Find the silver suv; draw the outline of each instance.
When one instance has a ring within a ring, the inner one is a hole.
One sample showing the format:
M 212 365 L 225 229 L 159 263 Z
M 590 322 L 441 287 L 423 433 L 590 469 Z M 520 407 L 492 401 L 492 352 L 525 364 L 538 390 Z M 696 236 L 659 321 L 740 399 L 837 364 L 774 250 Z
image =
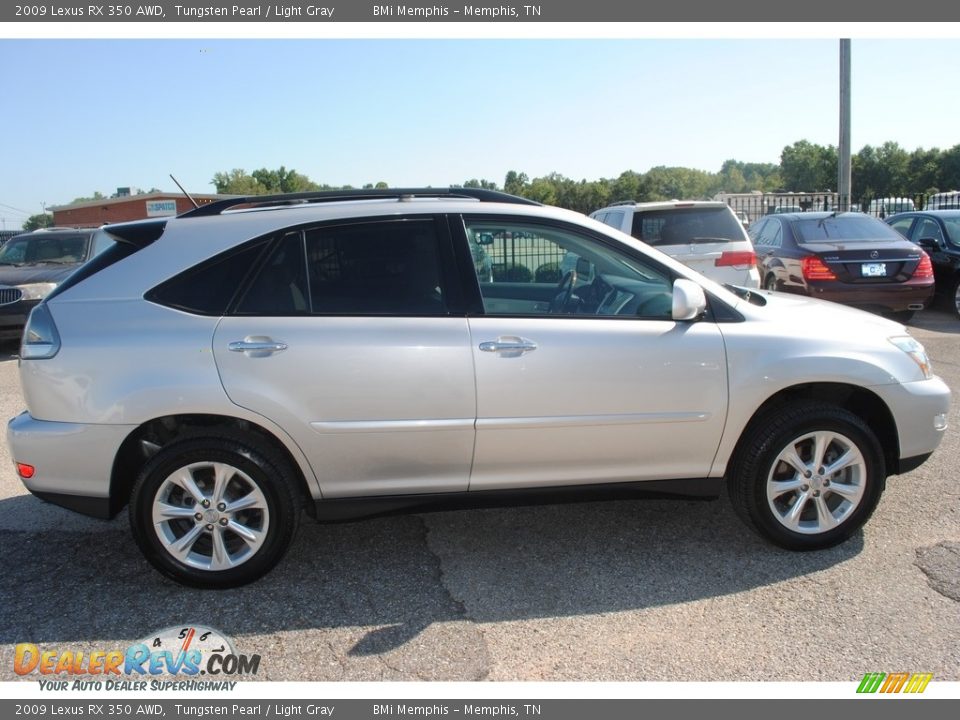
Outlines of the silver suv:
M 726 483 L 736 511 L 754 530 L 786 549 L 814 549 L 839 543 L 857 531 L 876 507 L 887 476 L 913 470 L 937 448 L 946 425 L 950 391 L 933 373 L 923 347 L 899 324 L 836 305 L 764 292 L 735 294 L 633 238 L 580 215 L 487 190 L 380 191 L 229 199 L 171 218 L 107 226 L 115 244 L 65 281 L 32 312 L 21 346 L 21 377 L 28 410 L 9 422 L 8 439 L 18 472 L 28 489 L 45 500 L 106 519 L 128 505 L 132 532 L 149 562 L 178 582 L 201 587 L 230 587 L 257 579 L 279 561 L 294 536 L 302 510 L 321 520 L 367 515 L 404 508 L 576 495 L 621 497 L 630 492 L 716 497 Z M 560 265 L 572 253 L 578 260 L 565 272 Z M 488 262 L 478 263 L 475 244 L 481 245 Z
M 761 285 L 754 248 L 745 230 L 744 224 L 723 201 L 681 201 L 673 200 L 652 202 L 622 202 L 594 212 L 591 217 L 626 233 L 658 249 L 717 282 L 755 289 Z

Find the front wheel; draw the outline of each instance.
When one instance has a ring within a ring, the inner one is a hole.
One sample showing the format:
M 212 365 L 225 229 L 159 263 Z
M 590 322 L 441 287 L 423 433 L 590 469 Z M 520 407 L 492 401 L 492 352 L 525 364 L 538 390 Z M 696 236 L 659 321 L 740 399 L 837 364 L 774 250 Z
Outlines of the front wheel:
M 182 584 L 205 588 L 229 588 L 249 583 L 266 573 L 281 559 L 293 537 L 299 520 L 299 507 L 292 474 L 286 461 L 271 449 L 254 441 L 224 437 L 184 439 L 163 447 L 143 469 L 132 491 L 129 511 L 131 528 L 138 544 L 147 559 L 164 574 Z
M 793 550 L 821 549 L 843 542 L 863 526 L 877 505 L 885 479 L 885 464 L 879 443 L 874 433 L 859 417 L 840 407 L 816 402 L 802 402 L 770 413 L 753 424 L 739 446 L 728 482 L 728 489 L 735 509 L 745 522 L 763 536 L 779 546 Z

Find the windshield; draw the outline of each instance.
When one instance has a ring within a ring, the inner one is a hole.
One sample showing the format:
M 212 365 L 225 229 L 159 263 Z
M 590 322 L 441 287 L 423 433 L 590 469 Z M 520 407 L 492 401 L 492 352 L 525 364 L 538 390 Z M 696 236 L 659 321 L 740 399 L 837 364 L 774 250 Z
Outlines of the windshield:
M 747 239 L 742 225 L 726 206 L 699 208 L 674 208 L 637 212 L 634 217 L 632 235 L 650 245 L 657 246 L 678 245 L 696 243 L 742 241 Z
M 87 235 L 53 236 L 37 236 L 14 238 L 0 249 L 0 264 L 17 266 L 43 264 L 77 264 L 82 262 L 85 254 L 87 239 Z
M 899 234 L 883 222 L 872 217 L 858 214 L 830 216 L 817 219 L 799 219 L 794 222 L 794 231 L 801 243 L 842 241 L 846 242 L 867 241 L 890 241 L 903 239 Z

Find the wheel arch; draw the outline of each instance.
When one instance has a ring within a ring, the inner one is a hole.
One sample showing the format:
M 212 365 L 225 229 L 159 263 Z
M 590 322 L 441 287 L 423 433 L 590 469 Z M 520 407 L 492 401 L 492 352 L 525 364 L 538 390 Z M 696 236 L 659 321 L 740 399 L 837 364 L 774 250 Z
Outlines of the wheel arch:
M 317 494 L 312 491 L 308 478 L 313 478 L 312 472 L 298 451 L 295 452 L 273 432 L 261 425 L 249 420 L 216 414 L 179 414 L 158 417 L 141 424 L 128 435 L 121 445 L 114 459 L 110 479 L 109 514 L 112 518 L 127 505 L 137 476 L 157 450 L 172 442 L 189 437 L 201 437 L 205 434 L 224 434 L 241 437 L 253 437 L 257 441 L 279 452 L 289 464 L 308 513 L 313 513 L 314 503 L 310 501 Z
M 849 384 L 829 382 L 811 382 L 783 388 L 765 400 L 755 411 L 741 433 L 730 455 L 726 460 L 725 475 L 755 427 L 770 415 L 798 400 L 816 400 L 832 404 L 845 409 L 860 417 L 876 436 L 883 451 L 887 475 L 898 474 L 900 470 L 900 451 L 899 436 L 895 420 L 889 408 L 881 398 L 867 388 Z

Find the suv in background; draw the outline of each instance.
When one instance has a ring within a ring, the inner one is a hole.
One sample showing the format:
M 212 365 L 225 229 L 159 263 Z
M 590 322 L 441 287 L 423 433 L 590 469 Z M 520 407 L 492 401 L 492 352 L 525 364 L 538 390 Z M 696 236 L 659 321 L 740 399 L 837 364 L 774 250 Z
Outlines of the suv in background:
M 721 283 L 750 288 L 759 288 L 760 280 L 753 246 L 742 223 L 725 203 L 717 201 L 665 201 L 640 203 L 632 202 L 618 203 L 592 213 L 590 217 L 631 235 L 678 260 L 709 278 Z
M 96 229 L 49 228 L 15 236 L 0 247 L 0 339 L 19 339 L 31 309 L 79 266 L 114 242 L 109 236 L 101 235 L 94 241 Z
M 659 494 L 716 497 L 726 485 L 736 512 L 756 532 L 785 548 L 807 550 L 832 546 L 855 534 L 874 510 L 889 476 L 908 472 L 927 460 L 946 429 L 950 395 L 921 346 L 900 324 L 843 307 L 779 293 L 765 294 L 720 286 L 673 259 L 580 214 L 483 189 L 373 190 L 225 199 L 180 216 L 106 226 L 114 244 L 74 273 L 32 311 L 21 347 L 20 373 L 27 410 L 9 422 L 7 436 L 17 473 L 31 493 L 64 507 L 108 519 L 128 505 L 131 533 L 147 559 L 165 575 L 192 586 L 225 587 L 251 582 L 277 564 L 294 536 L 303 509 L 320 520 L 356 517 L 436 503 L 457 505 Z M 470 247 L 474 242 L 517 271 L 492 276 Z M 555 267 L 567 252 L 579 258 L 558 282 Z

